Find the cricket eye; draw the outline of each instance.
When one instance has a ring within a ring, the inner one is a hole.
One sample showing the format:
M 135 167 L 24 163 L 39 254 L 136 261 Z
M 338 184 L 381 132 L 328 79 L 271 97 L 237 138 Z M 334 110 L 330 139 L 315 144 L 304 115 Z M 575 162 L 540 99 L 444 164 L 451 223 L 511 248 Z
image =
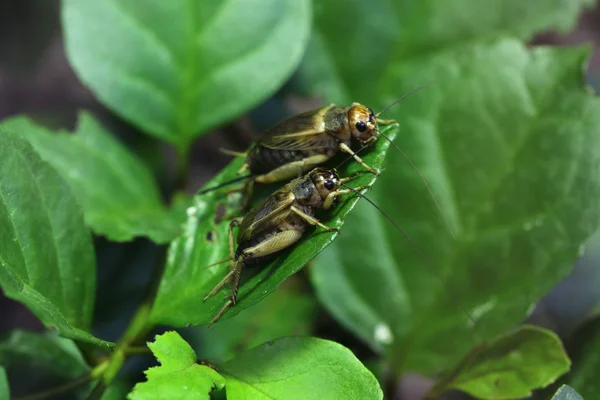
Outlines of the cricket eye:
M 365 132 L 367 128 L 367 125 L 362 121 L 358 121 L 355 126 L 358 131 L 361 132 Z
M 330 191 L 334 189 L 335 185 L 333 181 L 332 180 L 328 180 L 324 183 L 324 187 L 328 190 Z

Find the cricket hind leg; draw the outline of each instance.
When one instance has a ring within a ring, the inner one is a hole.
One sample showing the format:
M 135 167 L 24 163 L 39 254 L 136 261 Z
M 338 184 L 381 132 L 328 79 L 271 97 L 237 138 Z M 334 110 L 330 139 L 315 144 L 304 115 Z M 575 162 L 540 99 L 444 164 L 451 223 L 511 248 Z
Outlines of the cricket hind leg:
M 229 258 L 221 261 L 230 261 L 230 269 L 227 275 L 203 298 L 204 302 L 218 292 L 225 284 L 229 282 L 234 274 L 237 268 L 241 269 L 241 265 L 238 266 L 239 261 L 235 255 L 235 244 L 233 232 L 233 228 L 237 227 L 241 224 L 242 218 L 235 218 L 230 222 L 228 232 L 228 244 L 230 256 Z
M 232 290 L 230 297 L 220 310 L 211 321 L 209 325 L 217 322 L 228 309 L 236 303 L 239 286 L 239 281 L 242 270 L 246 262 L 259 258 L 268 256 L 289 247 L 299 240 L 302 236 L 302 232 L 295 230 L 286 230 L 272 235 L 266 238 L 255 245 L 244 249 L 238 258 L 233 268 L 222 282 L 224 283 L 231 278 Z

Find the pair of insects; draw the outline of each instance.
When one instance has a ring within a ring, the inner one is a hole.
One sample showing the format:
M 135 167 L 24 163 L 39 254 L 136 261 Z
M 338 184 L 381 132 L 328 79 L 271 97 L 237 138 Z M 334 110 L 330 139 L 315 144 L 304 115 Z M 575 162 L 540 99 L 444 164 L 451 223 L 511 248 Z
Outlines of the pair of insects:
M 259 262 L 263 259 L 291 246 L 301 239 L 308 226 L 318 226 L 327 231 L 337 230 L 321 223 L 315 216 L 315 209 L 330 209 L 339 196 L 353 192 L 358 194 L 369 187 L 363 186 L 352 188 L 345 184 L 355 177 L 340 178 L 335 170 L 318 167 L 340 152 L 347 153 L 371 173 L 378 174 L 376 170 L 365 163 L 351 148 L 358 143 L 362 148 L 373 144 L 380 135 L 390 140 L 379 131 L 379 125 L 394 124 L 396 120 L 382 120 L 377 117 L 390 106 L 376 114 L 364 105 L 354 103 L 348 107 L 333 105 L 289 117 L 273 127 L 245 153 L 236 155 L 245 157 L 245 163 L 240 173 L 250 170 L 250 175 L 242 178 L 249 179 L 244 188 L 246 193 L 244 207 L 248 204 L 255 183 L 270 183 L 294 179 L 253 208 L 242 218 L 234 218 L 229 225 L 229 241 L 230 257 L 217 263 L 230 262 L 229 273 L 205 296 L 205 300 L 217 293 L 226 283 L 231 284 L 232 290 L 228 300 L 210 323 L 216 322 L 236 302 L 240 276 L 244 267 Z M 234 242 L 233 231 L 234 227 L 239 227 L 236 246 Z M 200 194 L 222 187 L 230 182 L 204 190 Z M 405 233 L 390 219 L 396 228 Z M 390 141 L 405 157 L 401 150 Z M 297 177 L 309 171 L 305 176 Z

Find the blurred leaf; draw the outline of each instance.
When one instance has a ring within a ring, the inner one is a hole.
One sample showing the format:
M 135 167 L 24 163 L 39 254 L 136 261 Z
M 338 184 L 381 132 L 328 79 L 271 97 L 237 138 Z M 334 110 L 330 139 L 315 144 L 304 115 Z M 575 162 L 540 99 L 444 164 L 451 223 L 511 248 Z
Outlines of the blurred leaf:
M 342 103 L 356 101 L 382 104 L 381 90 L 395 98 L 402 94 L 401 88 L 407 87 L 412 88 L 429 81 L 432 77 L 416 73 L 421 64 L 427 64 L 429 58 L 444 54 L 460 56 L 460 48 L 476 42 L 485 42 L 498 37 L 512 36 L 527 39 L 536 33 L 553 29 L 563 32 L 569 31 L 575 24 L 581 10 L 585 7 L 594 7 L 595 0 L 533 0 L 525 2 L 518 0 L 494 0 L 483 2 L 475 0 L 405 0 L 401 1 L 377 0 L 366 2 L 359 0 L 350 0 L 341 8 L 337 0 L 323 0 L 315 3 L 314 26 L 308 49 L 301 68 L 303 75 L 314 92 L 325 96 L 327 101 Z M 407 82 L 400 87 L 390 87 L 389 75 L 395 75 Z
M 152 312 L 151 318 L 155 323 L 166 324 L 177 327 L 208 324 L 224 304 L 229 293 L 226 288 L 203 303 L 203 297 L 222 279 L 229 267 L 226 263 L 210 268 L 205 267 L 229 256 L 228 243 L 228 229 L 229 221 L 221 221 L 215 225 L 215 218 L 219 203 L 235 207 L 235 202 L 229 202 L 222 191 L 214 191 L 195 198 L 194 205 L 188 209 L 188 219 L 183 235 L 173 241 L 169 249 L 167 265 Z M 282 252 L 279 256 L 262 268 L 240 288 L 237 304 L 227 311 L 224 317 L 230 317 L 258 302 L 276 289 L 284 280 L 298 271 L 334 240 L 337 234 L 317 229 L 291 248 Z M 331 212 L 324 212 L 319 217 L 324 224 L 334 227 L 341 226 L 343 219 L 352 209 L 358 200 L 359 196 L 348 196 Z M 368 165 L 378 169 L 382 164 L 389 144 L 386 140 L 378 140 L 374 148 L 361 156 Z M 205 186 L 212 187 L 238 176 L 236 172 L 240 167 L 243 160 L 239 159 L 233 162 Z M 364 168 L 356 163 L 348 163 L 338 170 L 340 176 L 349 176 L 359 171 L 364 172 Z M 373 184 L 376 178 L 373 174 L 364 173 L 350 183 L 354 186 Z M 390 127 L 386 130 L 392 138 L 395 134 L 395 127 Z M 275 188 L 282 187 L 280 182 Z M 228 208 L 226 214 L 233 209 Z
M 551 331 L 533 326 L 523 326 L 518 329 L 502 336 L 492 341 L 488 344 L 476 347 L 457 365 L 455 369 L 439 380 L 429 393 L 430 398 L 438 398 L 443 394 L 454 389 L 462 390 L 477 398 L 484 399 L 513 399 L 531 396 L 533 390 L 545 387 L 568 371 L 571 363 L 558 336 Z
M 72 340 L 59 337 L 55 334 L 50 332 L 44 334 L 14 330 L 7 339 L 0 342 L 0 364 L 8 368 L 21 368 L 28 369 L 34 366 L 38 366 L 58 376 L 66 378 L 78 378 L 90 371 L 79 350 Z
M 234 318 L 227 319 L 211 327 L 193 328 L 199 334 L 199 343 L 195 347 L 200 357 L 215 362 L 229 360 L 239 352 L 259 345 L 267 341 L 286 336 L 300 336 L 310 334 L 311 325 L 316 307 L 316 302 L 311 296 L 292 290 L 284 283 L 281 288 L 261 302 L 241 312 Z
M 571 387 L 567 385 L 562 385 L 557 391 L 551 400 L 584 400 L 584 398 L 579 394 Z
M 5 370 L 1 365 L 0 367 L 0 398 L 5 399 L 10 399 L 10 392 L 7 378 Z
M 227 400 L 246 399 L 284 399 L 289 400 L 300 399 L 304 400 L 317 399 L 321 400 L 338 399 L 383 399 L 383 394 L 376 379 L 347 348 L 334 342 L 308 337 L 291 337 L 276 340 L 242 353 L 224 365 L 220 370 L 226 381 Z
M 214 388 L 221 389 L 225 384 L 224 378 L 210 368 L 196 363 L 196 356 L 193 350 L 177 332 L 170 331 L 156 337 L 154 342 L 148 344 L 161 366 L 151 368 L 145 371 L 147 382 L 138 383 L 128 397 L 132 400 L 141 400 L 183 398 L 192 400 L 199 399 L 210 399 L 209 394 Z
M 65 0 L 62 13 L 68 58 L 82 81 L 89 86 L 100 100 L 115 112 L 150 133 L 182 147 L 187 145 L 193 138 L 255 106 L 279 88 L 297 66 L 307 44 L 311 13 L 310 0 L 226 0 L 206 2 L 194 2 L 175 0 L 166 2 L 124 1 Z
M 573 363 L 573 367 L 565 382 L 579 392 L 584 398 L 593 399 L 600 393 L 600 382 L 598 379 L 598 371 L 600 371 L 600 360 L 598 356 L 600 353 L 600 319 L 598 318 L 583 326 L 569 341 L 568 353 L 572 355 Z
M 82 216 L 68 186 L 52 168 L 41 159 L 24 139 L 8 131 L 0 130 L 0 199 L 0 283 L 7 296 L 23 303 L 47 326 L 57 329 L 60 335 L 105 346 L 111 344 L 95 338 L 89 333 L 94 301 L 96 276 L 94 254 L 90 234 L 84 225 Z
M 110 135 L 90 114 L 83 112 L 80 116 L 79 124 L 74 134 L 63 132 L 56 134 L 24 117 L 18 117 L 5 120 L 2 125 L 24 136 L 40 154 L 42 158 L 53 166 L 69 184 L 82 207 L 86 221 L 96 233 L 104 235 L 114 241 L 128 241 L 137 236 L 147 236 L 157 243 L 165 243 L 177 236 L 185 214 L 176 214 L 167 210 L 162 201 L 155 181 L 145 165 Z
M 381 74 L 370 75 L 370 91 L 363 90 L 357 80 L 335 76 L 351 100 L 365 102 L 376 110 L 419 85 L 435 79 L 435 84 L 417 93 L 384 114 L 401 122 L 398 143 L 426 177 L 458 239 L 452 240 L 422 181 L 400 156 L 388 157 L 385 171 L 370 195 L 398 223 L 431 261 L 446 283 L 441 283 L 417 251 L 378 212 L 362 204 L 348 217 L 345 233 L 317 260 L 312 276 L 319 298 L 338 320 L 395 363 L 397 369 L 433 374 L 451 367 L 474 344 L 508 330 L 525 317 L 533 305 L 570 271 L 581 244 L 598 226 L 599 170 L 600 104 L 584 87 L 582 71 L 589 52 L 585 49 L 528 49 L 515 39 L 459 41 L 450 46 L 443 41 L 412 56 L 403 49 L 414 39 L 407 27 L 406 36 L 398 35 L 397 49 Z M 460 22 L 435 10 L 429 21 L 440 26 L 460 26 Z M 324 56 L 337 60 L 340 71 L 352 68 L 326 51 Z M 340 26 L 320 24 L 320 30 L 330 33 Z M 502 25 L 490 25 L 490 35 L 496 35 Z M 465 317 L 465 310 L 478 322 L 476 327 Z M 430 26 L 417 18 L 411 26 Z M 525 28 L 518 30 L 511 24 L 507 32 L 524 32 Z M 341 99 L 328 95 L 325 100 L 337 102 Z M 479 16 L 468 20 L 478 24 Z M 574 19 L 562 9 L 565 18 Z M 343 60 L 356 59 L 346 54 Z M 482 21 L 489 20 L 483 12 Z

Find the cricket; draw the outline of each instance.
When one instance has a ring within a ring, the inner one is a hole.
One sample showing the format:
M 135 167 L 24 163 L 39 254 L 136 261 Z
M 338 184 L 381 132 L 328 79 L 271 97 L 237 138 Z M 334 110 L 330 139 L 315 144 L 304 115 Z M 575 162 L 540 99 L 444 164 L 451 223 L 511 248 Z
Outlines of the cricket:
M 356 102 L 349 106 L 331 105 L 291 116 L 276 124 L 270 129 L 245 152 L 241 153 L 222 149 L 223 153 L 244 158 L 244 163 L 238 174 L 249 174 L 197 192 L 198 196 L 243 180 L 248 181 L 240 187 L 229 191 L 241 191 L 245 193 L 241 207 L 242 210 L 247 210 L 254 191 L 255 183 L 264 184 L 286 181 L 298 177 L 316 167 L 325 163 L 341 152 L 348 154 L 369 172 L 379 176 L 379 171 L 366 164 L 356 153 L 373 145 L 380 136 L 389 142 L 407 161 L 422 180 L 453 238 L 455 237 L 450 225 L 428 183 L 411 160 L 391 139 L 381 132 L 379 127 L 399 123 L 395 120 L 379 119 L 380 115 L 402 100 L 433 83 L 430 82 L 411 91 L 394 101 L 376 114 L 368 107 Z M 359 147 L 355 152 L 351 147 Z
M 207 266 L 207 268 L 227 262 L 230 263 L 229 271 L 221 281 L 204 297 L 204 301 L 219 292 L 226 283 L 231 285 L 230 297 L 208 325 L 211 325 L 219 320 L 228 309 L 236 304 L 241 274 L 245 267 L 262 264 L 271 256 L 296 244 L 305 234 L 309 226 L 317 226 L 328 232 L 340 230 L 336 227 L 329 227 L 314 217 L 317 209 L 329 210 L 334 206 L 342 195 L 353 193 L 363 198 L 378 210 L 409 242 L 418 252 L 435 275 L 445 284 L 444 280 L 430 261 L 393 219 L 371 200 L 360 192 L 371 188 L 367 186 L 349 187 L 346 183 L 356 178 L 357 174 L 341 179 L 335 169 L 317 167 L 304 176 L 293 180 L 272 194 L 248 212 L 245 216 L 232 219 L 229 225 L 228 233 L 229 257 Z M 239 227 L 236 241 L 233 229 Z M 465 311 L 463 312 L 474 322 L 471 316 Z

